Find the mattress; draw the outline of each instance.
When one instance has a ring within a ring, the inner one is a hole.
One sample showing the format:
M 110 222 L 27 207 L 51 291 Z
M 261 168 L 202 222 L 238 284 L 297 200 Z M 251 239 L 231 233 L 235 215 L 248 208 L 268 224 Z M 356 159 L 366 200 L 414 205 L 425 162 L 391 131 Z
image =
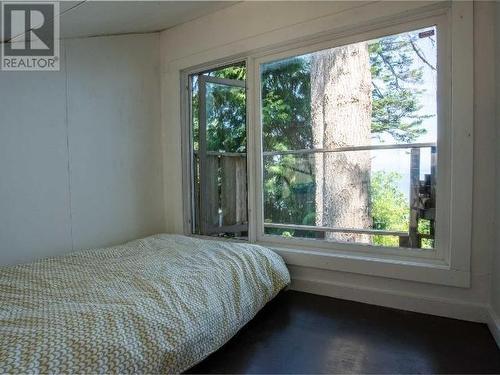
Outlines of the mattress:
M 199 239 L 177 235 L 157 235 L 113 247 L 80 251 L 23 265 L 0 267 L 0 373 L 178 373 L 189 368 L 223 345 L 290 281 L 288 270 L 279 255 L 263 247 L 242 243 Z

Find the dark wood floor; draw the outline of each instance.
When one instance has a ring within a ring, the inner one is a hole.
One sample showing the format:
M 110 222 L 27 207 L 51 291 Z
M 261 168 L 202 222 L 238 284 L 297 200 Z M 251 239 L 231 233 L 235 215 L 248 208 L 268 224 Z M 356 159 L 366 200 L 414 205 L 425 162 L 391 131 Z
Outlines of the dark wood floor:
M 187 373 L 405 373 L 487 373 L 500 374 L 500 352 L 486 325 L 380 307 L 297 292 L 289 291 L 282 293 L 271 302 L 226 345 L 193 368 Z

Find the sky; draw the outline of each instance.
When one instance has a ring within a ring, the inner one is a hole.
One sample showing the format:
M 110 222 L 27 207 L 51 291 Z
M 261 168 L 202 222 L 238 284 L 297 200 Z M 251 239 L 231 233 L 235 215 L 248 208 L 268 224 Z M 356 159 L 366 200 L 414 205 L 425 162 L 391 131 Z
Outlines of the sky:
M 436 96 L 437 90 L 437 73 L 424 63 L 417 56 L 414 60 L 413 68 L 423 67 L 423 86 L 426 91 L 419 97 L 422 108 L 418 114 L 425 115 L 434 115 L 424 120 L 422 125 L 428 132 L 420 136 L 414 143 L 437 142 L 437 100 Z M 409 198 L 410 180 L 409 168 L 410 162 L 409 150 L 381 150 L 379 151 L 371 151 L 372 159 L 372 172 L 378 171 L 395 172 L 399 173 L 402 177 L 399 183 L 400 190 Z M 436 34 L 430 38 L 428 37 L 418 39 L 415 43 L 422 52 L 426 59 L 432 66 L 436 66 L 437 58 L 437 51 Z M 423 180 L 425 174 L 430 174 L 430 148 L 425 148 L 421 150 L 421 174 L 420 178 Z M 417 34 L 423 31 L 431 30 L 434 28 L 425 28 L 414 32 Z M 388 137 L 385 143 L 390 143 L 390 137 Z M 430 39 L 433 38 L 434 44 Z

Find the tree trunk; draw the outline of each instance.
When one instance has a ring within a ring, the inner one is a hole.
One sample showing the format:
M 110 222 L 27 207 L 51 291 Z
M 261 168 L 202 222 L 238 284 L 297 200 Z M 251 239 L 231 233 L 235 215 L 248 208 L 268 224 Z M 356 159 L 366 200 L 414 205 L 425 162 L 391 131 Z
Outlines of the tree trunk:
M 371 76 L 367 43 L 359 43 L 315 53 L 312 58 L 311 75 L 311 113 L 314 147 L 330 149 L 346 146 L 366 145 L 370 144 L 371 123 Z M 319 153 L 314 155 L 316 190 L 315 194 L 316 214 L 316 225 L 323 226 L 349 228 L 371 228 L 369 203 L 370 151 L 355 151 L 353 152 L 343 152 Z M 369 235 L 330 232 L 326 234 L 326 238 L 339 241 L 370 243 Z

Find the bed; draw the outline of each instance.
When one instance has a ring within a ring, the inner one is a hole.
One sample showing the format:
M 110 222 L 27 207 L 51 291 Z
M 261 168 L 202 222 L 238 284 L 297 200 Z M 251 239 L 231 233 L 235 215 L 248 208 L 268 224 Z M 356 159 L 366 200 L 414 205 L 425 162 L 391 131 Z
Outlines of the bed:
M 267 248 L 243 243 L 200 239 L 178 235 L 156 235 L 118 246 L 80 251 L 23 265 L 0 267 L 0 373 L 177 373 L 188 369 L 222 346 L 291 280 L 288 271 L 281 257 Z

